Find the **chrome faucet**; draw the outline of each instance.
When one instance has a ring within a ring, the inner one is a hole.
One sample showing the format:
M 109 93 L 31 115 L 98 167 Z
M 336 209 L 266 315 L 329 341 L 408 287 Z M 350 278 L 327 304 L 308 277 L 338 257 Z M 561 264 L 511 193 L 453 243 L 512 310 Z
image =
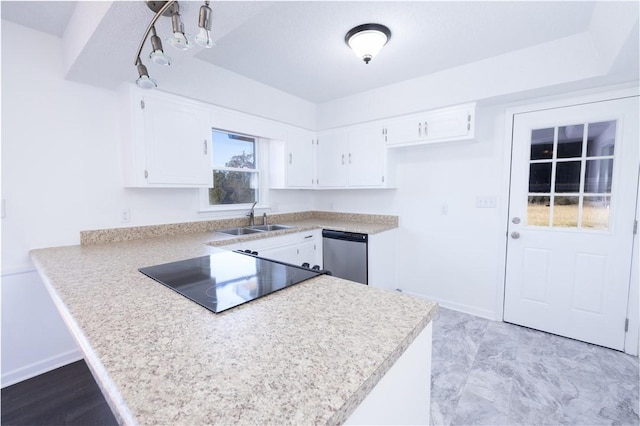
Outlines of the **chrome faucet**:
M 249 226 L 254 226 L 255 224 L 254 208 L 257 203 L 257 202 L 258 201 L 254 202 L 250 210 L 247 214 L 246 216 L 248 216 L 250 221 Z

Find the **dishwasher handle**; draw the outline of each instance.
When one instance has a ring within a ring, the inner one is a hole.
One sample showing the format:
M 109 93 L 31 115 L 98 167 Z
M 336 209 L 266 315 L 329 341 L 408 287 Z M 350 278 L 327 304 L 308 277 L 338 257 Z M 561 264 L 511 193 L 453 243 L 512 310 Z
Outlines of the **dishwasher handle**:
M 367 243 L 368 239 L 368 234 L 357 233 L 353 232 L 338 231 L 332 230 L 322 230 L 322 237 L 325 238 L 349 241 Z

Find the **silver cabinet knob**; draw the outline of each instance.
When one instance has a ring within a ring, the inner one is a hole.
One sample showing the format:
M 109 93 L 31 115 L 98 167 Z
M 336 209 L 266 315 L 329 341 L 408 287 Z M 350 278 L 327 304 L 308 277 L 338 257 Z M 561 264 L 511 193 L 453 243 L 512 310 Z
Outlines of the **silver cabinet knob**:
M 520 233 L 516 231 L 515 231 L 511 233 L 511 237 L 514 239 L 516 239 L 520 238 Z
M 518 217 L 513 217 L 512 219 L 512 223 L 517 224 L 519 224 L 521 221 L 522 220 Z

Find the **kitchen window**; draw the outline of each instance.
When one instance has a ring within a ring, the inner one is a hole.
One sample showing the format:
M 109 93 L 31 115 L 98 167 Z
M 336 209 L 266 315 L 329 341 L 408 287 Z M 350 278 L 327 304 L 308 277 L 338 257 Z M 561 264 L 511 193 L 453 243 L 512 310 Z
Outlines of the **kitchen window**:
M 256 137 L 214 129 L 212 133 L 212 151 L 211 155 L 213 179 L 213 187 L 201 191 L 201 210 L 230 210 L 247 207 L 256 202 L 264 205 L 260 167 L 260 139 Z

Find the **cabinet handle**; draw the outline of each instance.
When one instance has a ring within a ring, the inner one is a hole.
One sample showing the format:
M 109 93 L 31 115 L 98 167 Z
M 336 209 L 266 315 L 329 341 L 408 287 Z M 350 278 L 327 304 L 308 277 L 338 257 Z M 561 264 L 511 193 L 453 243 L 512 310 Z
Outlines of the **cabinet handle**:
M 422 135 L 422 123 L 419 123 L 418 126 L 419 133 L 419 137 L 423 136 Z
M 207 140 L 204 140 L 204 155 L 207 155 L 208 151 L 207 142 Z
M 305 239 L 312 238 L 313 238 L 313 235 L 309 235 L 304 237 Z
M 427 137 L 428 137 L 428 123 L 426 120 L 424 123 L 424 136 Z
M 352 164 L 352 155 L 353 154 L 349 153 L 349 164 Z
M 292 164 L 292 153 L 289 153 L 289 164 Z
M 342 165 L 346 164 L 345 163 L 345 156 L 346 155 L 342 154 Z

